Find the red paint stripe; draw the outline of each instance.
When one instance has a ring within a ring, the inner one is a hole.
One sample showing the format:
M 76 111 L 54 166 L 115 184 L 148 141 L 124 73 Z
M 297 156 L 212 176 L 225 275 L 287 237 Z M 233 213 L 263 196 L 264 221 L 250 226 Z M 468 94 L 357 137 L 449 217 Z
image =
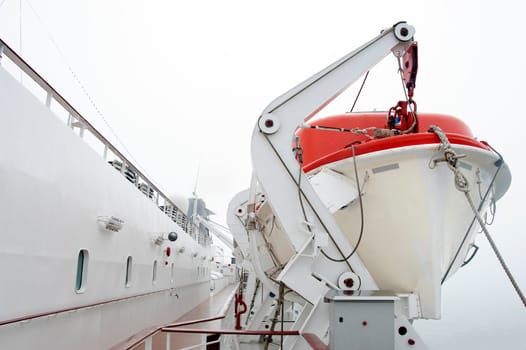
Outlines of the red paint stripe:
M 355 153 L 357 155 L 410 146 L 429 144 L 437 144 L 441 142 L 436 135 L 427 131 L 431 125 L 438 125 L 447 135 L 451 143 L 470 146 L 482 149 L 490 150 L 485 144 L 474 138 L 468 126 L 460 119 L 446 115 L 419 113 L 418 132 L 378 139 L 370 139 L 366 136 L 349 132 L 341 132 L 307 128 L 297 130 L 303 152 L 304 171 L 308 172 L 323 165 L 352 157 L 351 145 L 354 145 Z M 309 124 L 313 126 L 324 126 L 334 128 L 343 128 L 349 130 L 356 128 L 361 129 L 372 127 L 379 128 L 386 128 L 386 113 L 350 113 L 352 114 L 339 115 L 318 119 Z
M 67 308 L 51 311 L 33 314 L 28 315 L 6 320 L 0 322 L 0 326 L 25 321 L 42 317 L 64 313 L 103 305 L 122 301 L 135 298 L 169 291 L 174 288 L 166 289 L 144 293 L 126 297 L 115 299 L 89 304 L 73 307 Z

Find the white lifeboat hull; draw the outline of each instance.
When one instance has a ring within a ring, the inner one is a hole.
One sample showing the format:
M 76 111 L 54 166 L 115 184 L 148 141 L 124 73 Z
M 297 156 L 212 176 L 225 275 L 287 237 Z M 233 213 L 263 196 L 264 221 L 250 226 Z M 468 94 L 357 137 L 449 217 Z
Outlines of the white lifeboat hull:
M 474 218 L 474 213 L 464 193 L 455 188 L 453 173 L 444 162 L 434 164 L 433 160 L 444 156 L 436 143 L 385 150 L 361 155 L 355 158 L 362 197 L 362 206 L 359 202 L 353 157 L 327 164 L 308 173 L 314 188 L 319 192 L 321 187 L 325 192 L 319 194 L 333 214 L 337 222 L 353 246 L 358 245 L 357 253 L 365 264 L 381 290 L 391 290 L 398 293 L 415 293 L 419 295 L 423 318 L 440 318 L 440 284 L 463 264 L 480 227 Z M 496 179 L 506 185 L 501 186 L 497 183 L 490 185 L 496 172 L 498 157 L 493 153 L 470 146 L 453 146 L 457 153 L 467 155 L 459 163 L 459 167 L 468 180 L 470 190 L 468 194 L 481 214 L 486 211 L 491 200 L 497 200 L 503 194 L 491 190 L 487 200 L 481 204 L 481 199 L 490 186 L 497 188 L 507 188 L 511 178 L 505 163 Z M 323 182 L 326 177 L 318 175 L 328 171 L 337 174 L 346 186 L 332 186 Z M 347 203 L 342 203 L 342 191 L 352 193 L 355 185 L 354 194 L 347 196 Z M 363 231 L 361 241 L 360 234 L 363 219 Z M 340 207 L 334 208 L 335 202 Z

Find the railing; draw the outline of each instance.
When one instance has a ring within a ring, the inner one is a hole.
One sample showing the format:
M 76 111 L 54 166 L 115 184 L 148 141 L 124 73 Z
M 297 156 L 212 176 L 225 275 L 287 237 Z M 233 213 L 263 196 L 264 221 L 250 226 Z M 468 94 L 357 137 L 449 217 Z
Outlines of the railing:
M 27 76 L 33 80 L 46 94 L 46 96 L 44 104 L 50 109 L 53 100 L 68 113 L 67 124 L 71 129 L 79 128 L 79 137 L 83 139 L 86 131 L 90 133 L 102 144 L 103 148 L 102 157 L 123 175 L 129 181 L 156 204 L 162 211 L 194 238 L 194 228 L 186 214 L 179 208 L 150 180 L 125 156 L 88 122 L 76 109 L 24 60 L 0 38 L 0 64 L 4 54 L 13 63 Z M 108 161 L 108 153 L 111 152 L 118 159 L 112 159 Z
M 238 283 L 232 289 L 225 301 L 222 308 L 215 316 L 204 318 L 190 320 L 147 328 L 123 341 L 111 347 L 110 350 L 130 350 L 141 349 L 150 350 L 154 349 L 154 337 L 159 336 L 165 336 L 162 348 L 168 350 L 172 349 L 171 338 L 171 334 L 188 334 L 201 335 L 201 340 L 197 343 L 178 349 L 183 350 L 204 349 L 213 344 L 221 343 L 221 339 L 208 339 L 206 335 L 231 336 L 253 335 L 268 336 L 301 336 L 309 347 L 314 350 L 329 350 L 329 347 L 320 340 L 315 334 L 309 333 L 301 333 L 297 330 L 278 331 L 260 330 L 215 329 L 205 328 L 187 328 L 187 326 L 194 325 L 201 325 L 213 321 L 225 319 L 229 315 L 233 315 L 233 301 L 239 287 Z
M 222 308 L 217 315 L 210 317 L 179 322 L 147 328 L 123 341 L 111 347 L 110 350 L 132 350 L 144 346 L 144 349 L 148 350 L 152 350 L 153 338 L 158 335 L 163 333 L 166 337 L 166 349 L 171 350 L 170 332 L 166 332 L 165 329 L 180 329 L 177 327 L 181 327 L 195 324 L 199 324 L 223 319 L 227 316 L 227 312 L 231 309 L 231 305 L 238 288 L 237 283 L 232 289 L 227 298 Z
M 212 341 L 200 343 L 190 346 L 179 349 L 182 350 L 188 350 L 199 349 L 208 348 L 209 345 L 217 344 L 221 342 L 220 340 L 214 340 Z

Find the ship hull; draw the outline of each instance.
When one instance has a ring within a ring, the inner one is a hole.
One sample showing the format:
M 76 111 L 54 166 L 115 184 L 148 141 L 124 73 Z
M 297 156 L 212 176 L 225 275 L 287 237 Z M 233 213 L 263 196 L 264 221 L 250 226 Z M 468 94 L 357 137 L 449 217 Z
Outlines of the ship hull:
M 212 252 L 210 247 L 202 246 L 159 209 L 154 198 L 147 196 L 99 156 L 92 147 L 76 135 L 48 108 L 0 67 L 0 106 L 2 126 L 0 130 L 0 186 L 2 194 L 0 198 L 0 273 L 2 280 L 0 291 L 0 348 L 31 349 L 35 348 L 82 349 L 107 348 L 146 328 L 171 322 L 209 297 Z M 177 232 L 177 240 L 154 243 L 153 239 L 171 232 Z M 110 217 L 123 221 L 118 231 L 109 230 L 105 225 Z M 216 292 L 226 283 L 216 280 Z

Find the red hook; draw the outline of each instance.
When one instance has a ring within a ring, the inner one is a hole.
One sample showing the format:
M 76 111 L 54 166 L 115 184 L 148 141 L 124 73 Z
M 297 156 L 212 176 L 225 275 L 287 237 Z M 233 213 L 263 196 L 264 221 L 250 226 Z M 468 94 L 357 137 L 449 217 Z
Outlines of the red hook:
M 235 299 L 235 310 L 236 324 L 235 328 L 236 330 L 240 330 L 242 329 L 241 322 L 241 315 L 247 312 L 247 306 L 246 304 L 243 300 L 243 298 L 241 294 L 236 294 Z M 239 309 L 238 306 L 243 306 L 242 310 Z

